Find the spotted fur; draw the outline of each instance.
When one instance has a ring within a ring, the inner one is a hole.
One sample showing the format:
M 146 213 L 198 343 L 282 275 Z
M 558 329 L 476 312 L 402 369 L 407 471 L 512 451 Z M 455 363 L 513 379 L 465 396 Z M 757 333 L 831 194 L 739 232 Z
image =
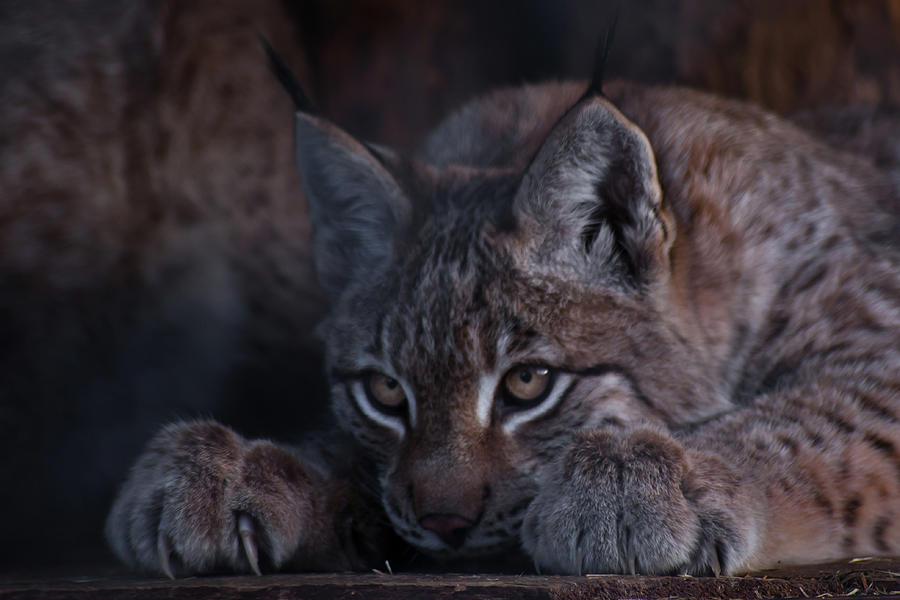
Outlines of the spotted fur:
M 436 129 L 413 158 L 358 142 L 319 116 L 297 113 L 297 159 L 313 222 L 317 268 L 333 307 L 322 327 L 335 415 L 373 463 L 380 512 L 408 545 L 438 558 L 491 556 L 521 548 L 540 570 L 557 572 L 732 573 L 771 565 L 900 552 L 900 205 L 889 178 L 864 159 L 836 151 L 760 108 L 680 89 L 607 84 L 604 97 L 584 96 L 584 85 L 570 82 L 499 91 L 464 107 Z M 110 518 L 110 533 L 120 554 L 147 568 L 158 568 L 152 556 L 133 558 L 141 537 L 122 540 L 127 514 L 141 514 L 140 501 L 173 481 L 137 467 Z M 502 392 L 502 377 L 518 365 L 545 365 L 553 373 L 550 393 L 534 406 L 517 405 Z M 366 391 L 365 380 L 379 372 L 401 384 L 408 401 L 403 411 L 384 410 Z M 141 460 L 143 465 L 187 451 L 167 433 Z M 302 480 L 294 493 L 315 498 L 321 484 Z M 297 548 L 324 525 L 310 517 Z M 262 488 L 252 489 L 261 504 L 284 502 Z M 177 485 L 201 487 L 182 469 Z M 202 571 L 206 564 L 187 556 L 184 563 Z M 177 529 L 194 527 L 187 515 Z

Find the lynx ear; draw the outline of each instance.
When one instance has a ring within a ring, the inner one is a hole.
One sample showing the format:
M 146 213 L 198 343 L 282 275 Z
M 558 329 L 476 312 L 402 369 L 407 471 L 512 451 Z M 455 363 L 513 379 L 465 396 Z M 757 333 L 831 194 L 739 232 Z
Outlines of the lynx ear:
M 296 162 L 307 198 L 313 226 L 314 261 L 320 282 L 330 298 L 336 299 L 349 282 L 390 262 L 393 258 L 395 241 L 408 220 L 409 204 L 400 187 L 379 159 L 365 146 L 326 120 L 299 111 L 296 115 Z
M 671 220 L 664 214 L 653 152 L 646 136 L 605 99 L 594 94 L 583 98 L 559 121 L 532 161 L 517 192 L 513 207 L 516 220 L 530 235 L 535 259 L 549 261 L 551 268 L 575 270 L 594 281 L 605 280 L 633 289 L 644 287 L 665 264 L 665 258 L 674 236 Z
M 295 154 L 313 225 L 313 248 L 315 265 L 320 283 L 330 298 L 334 301 L 351 281 L 391 261 L 399 231 L 409 220 L 409 204 L 395 180 L 384 166 L 384 160 L 397 158 L 387 149 L 379 149 L 379 159 L 373 154 L 375 150 L 362 144 L 321 116 L 285 62 L 261 34 L 260 42 L 268 58 L 271 70 L 291 97 L 296 109 L 295 134 Z

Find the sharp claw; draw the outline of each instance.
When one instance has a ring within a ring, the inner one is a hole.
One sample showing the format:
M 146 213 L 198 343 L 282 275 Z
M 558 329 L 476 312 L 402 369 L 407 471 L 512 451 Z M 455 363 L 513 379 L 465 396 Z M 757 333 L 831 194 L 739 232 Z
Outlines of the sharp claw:
M 719 577 L 722 571 L 720 559 L 719 554 L 719 549 L 717 544 L 713 544 L 712 552 L 710 553 L 709 566 L 713 573 L 714 577 Z
M 618 549 L 622 562 L 621 564 L 623 572 L 633 575 L 636 575 L 636 554 L 634 550 L 630 527 L 625 526 L 620 528 L 617 541 Z
M 159 531 L 157 541 L 157 545 L 158 559 L 160 564 L 160 568 L 167 577 L 174 580 L 175 578 L 170 561 L 171 548 L 166 535 L 163 531 Z
M 255 527 L 251 518 L 248 515 L 241 513 L 238 518 L 238 530 L 243 548 L 251 569 L 256 575 L 261 576 L 262 574 L 259 567 L 258 558 L 258 551 L 255 533 Z

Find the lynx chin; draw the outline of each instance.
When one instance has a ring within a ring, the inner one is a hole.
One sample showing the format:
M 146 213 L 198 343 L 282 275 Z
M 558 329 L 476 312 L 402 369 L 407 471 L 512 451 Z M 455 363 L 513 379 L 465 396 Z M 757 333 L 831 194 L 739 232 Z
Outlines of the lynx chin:
M 440 561 L 467 559 L 471 565 L 503 556 L 552 573 L 733 573 L 774 565 L 900 552 L 900 203 L 889 177 L 862 158 L 841 152 L 755 106 L 678 88 L 571 82 L 502 89 L 467 104 L 444 120 L 411 155 L 356 140 L 313 110 L 282 65 L 275 64 L 296 101 L 296 161 L 311 214 L 316 272 L 332 308 L 322 327 L 334 414 L 340 427 L 293 448 L 245 438 L 210 420 L 174 424 L 161 431 L 137 460 L 108 517 L 107 536 L 118 557 L 134 568 L 171 575 L 215 571 L 336 570 L 400 563 L 412 550 Z

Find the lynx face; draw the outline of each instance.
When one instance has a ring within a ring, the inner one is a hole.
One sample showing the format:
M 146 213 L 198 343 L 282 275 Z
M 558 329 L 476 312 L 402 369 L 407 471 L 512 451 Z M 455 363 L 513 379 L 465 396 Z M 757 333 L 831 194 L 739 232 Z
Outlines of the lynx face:
M 622 293 L 578 302 L 576 292 L 560 281 L 530 277 L 515 266 L 500 234 L 476 229 L 465 233 L 448 223 L 441 228 L 431 227 L 403 265 L 379 275 L 380 298 L 364 292 L 349 299 L 347 306 L 367 307 L 332 324 L 329 336 L 334 378 L 333 395 L 342 421 L 381 458 L 384 507 L 396 530 L 412 544 L 432 552 L 482 553 L 514 541 L 541 472 L 581 430 L 623 426 L 659 419 L 635 387 L 619 352 L 623 332 L 635 327 L 647 329 Z M 573 328 L 581 312 L 602 303 L 607 317 L 595 330 Z M 471 246 L 453 248 L 452 239 L 473 239 Z
M 311 199 L 326 191 L 332 196 L 311 210 L 321 216 L 315 239 L 319 267 L 338 304 L 324 327 L 335 407 L 340 421 L 379 459 L 383 506 L 400 536 L 421 549 L 437 555 L 478 555 L 517 543 L 523 516 L 543 476 L 580 431 L 610 429 L 621 430 L 707 416 L 717 408 L 694 401 L 705 382 L 701 369 L 683 368 L 697 361 L 658 316 L 651 291 L 664 276 L 663 256 L 671 238 L 671 225 L 660 211 L 661 196 L 647 139 L 603 100 L 590 100 L 560 123 L 527 169 L 478 169 L 407 162 L 381 149 L 377 158 L 331 125 L 301 114 L 298 118 L 299 164 Z M 607 205 L 622 204 L 618 220 L 598 220 L 597 197 Z M 663 407 L 652 399 L 664 395 L 671 400 Z M 682 364 L 679 371 L 659 365 Z
M 334 324 L 328 333 L 331 343 L 335 402 L 343 422 L 381 458 L 384 507 L 398 532 L 411 543 L 430 552 L 482 553 L 514 541 L 542 469 L 579 430 L 653 419 L 625 372 L 613 365 L 595 362 L 564 325 L 580 307 L 574 302 L 561 303 L 566 288 L 560 282 L 532 280 L 515 268 L 507 251 L 483 231 L 470 231 L 471 247 L 453 248 L 450 241 L 463 232 L 449 225 L 442 231 L 433 228 L 403 266 L 379 275 L 381 298 L 362 293 L 348 301 L 348 306 L 370 307 Z M 613 319 L 626 323 L 629 309 L 610 295 L 608 311 Z M 608 348 L 616 345 L 609 326 L 598 332 Z

